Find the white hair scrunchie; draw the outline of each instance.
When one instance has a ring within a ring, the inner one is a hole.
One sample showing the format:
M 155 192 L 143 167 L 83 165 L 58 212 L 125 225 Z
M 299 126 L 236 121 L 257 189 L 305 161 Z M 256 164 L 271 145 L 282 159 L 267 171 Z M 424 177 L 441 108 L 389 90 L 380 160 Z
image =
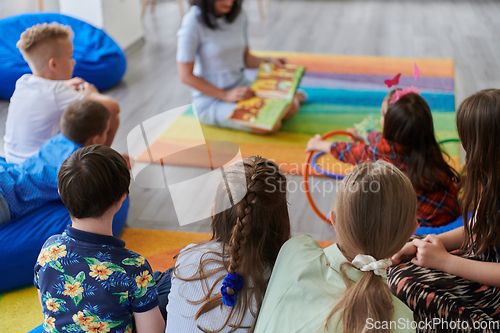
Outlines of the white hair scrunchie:
M 362 271 L 374 271 L 375 274 L 380 276 L 384 279 L 387 279 L 387 274 L 386 269 L 392 265 L 392 261 L 389 259 L 377 260 L 373 257 L 369 255 L 363 255 L 359 254 L 353 259 L 352 263 L 355 267 Z

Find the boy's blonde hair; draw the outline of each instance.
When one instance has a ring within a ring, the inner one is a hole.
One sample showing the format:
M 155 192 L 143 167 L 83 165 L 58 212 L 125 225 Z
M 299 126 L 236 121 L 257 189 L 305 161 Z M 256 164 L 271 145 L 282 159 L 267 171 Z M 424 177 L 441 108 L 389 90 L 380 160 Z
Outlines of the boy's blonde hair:
M 336 229 L 339 246 L 347 258 L 351 261 L 358 254 L 369 255 L 378 260 L 389 258 L 402 248 L 412 234 L 416 225 L 417 202 L 416 195 L 411 182 L 401 171 L 392 164 L 380 160 L 375 163 L 370 162 L 358 165 L 340 184 L 335 201 Z M 344 262 L 341 266 L 341 274 L 347 288 L 329 315 L 325 329 L 328 329 L 328 322 L 333 314 L 340 310 L 340 321 L 343 333 L 374 332 L 388 332 L 391 330 L 364 330 L 368 318 L 381 322 L 392 320 L 393 310 L 391 293 L 385 281 L 372 271 L 364 272 L 360 280 L 354 283 L 348 278 L 345 271 L 346 267 L 355 267 L 349 262 Z
M 73 37 L 73 32 L 71 27 L 54 22 L 49 24 L 45 23 L 35 25 L 25 30 L 21 35 L 20 39 L 16 45 L 23 55 L 23 56 L 30 66 L 33 66 L 37 69 L 42 69 L 50 58 L 59 56 L 59 49 L 55 44 L 60 40 L 67 39 L 71 40 Z

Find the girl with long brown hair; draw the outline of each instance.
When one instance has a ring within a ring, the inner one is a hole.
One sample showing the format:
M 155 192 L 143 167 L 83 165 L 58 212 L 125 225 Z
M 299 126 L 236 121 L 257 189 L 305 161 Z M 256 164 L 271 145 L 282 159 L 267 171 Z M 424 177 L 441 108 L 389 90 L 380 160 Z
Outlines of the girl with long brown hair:
M 417 228 L 416 215 L 416 197 L 410 180 L 396 167 L 384 161 L 361 163 L 340 183 L 331 217 L 339 242 L 324 249 L 308 235 L 293 237 L 282 247 L 275 265 L 257 323 L 255 333 L 290 333 L 295 332 L 312 333 L 329 332 L 350 333 L 415 332 L 411 329 L 412 313 L 402 302 L 392 295 L 385 281 L 386 270 L 391 264 L 389 258 L 402 248 Z M 393 329 L 378 329 L 386 326 Z
M 321 151 L 332 154 L 338 160 L 355 165 L 367 161 L 385 160 L 393 164 L 406 174 L 412 182 L 418 199 L 418 219 L 420 226 L 429 227 L 437 227 L 444 226 L 456 220 L 460 215 L 460 210 L 457 200 L 457 189 L 455 185 L 459 179 L 458 175 L 454 169 L 447 164 L 443 156 L 446 155 L 441 149 L 435 138 L 433 119 L 430 108 L 425 100 L 419 95 L 417 90 L 409 88 L 401 90 L 393 90 L 387 95 L 382 104 L 381 111 L 381 120 L 382 132 L 370 132 L 368 136 L 368 144 L 361 140 L 354 142 L 333 142 L 322 140 L 318 134 L 310 140 L 307 147 L 308 151 Z
M 461 205 L 465 223 L 464 227 L 436 236 L 431 234 L 423 240 L 414 240 L 406 245 L 393 259 L 397 263 L 411 259 L 411 263 L 402 263 L 391 270 L 389 281 L 393 292 L 413 310 L 417 320 L 434 321 L 447 324 L 437 325 L 426 332 L 500 332 L 500 326 L 500 198 L 500 89 L 482 90 L 466 99 L 459 107 L 456 117 L 459 136 L 466 153 L 466 173 L 464 195 Z M 451 330 L 451 324 L 457 325 L 458 321 L 462 323 L 459 327 Z M 453 255 L 450 251 L 461 250 L 459 255 Z
M 224 210 L 212 218 L 212 239 L 208 242 L 188 246 L 180 252 L 174 271 L 167 309 L 167 332 L 252 332 L 267 286 L 268 280 L 281 247 L 290 237 L 290 226 L 286 194 L 286 177 L 275 163 L 260 157 L 250 157 L 239 163 L 243 163 L 244 174 L 240 164 L 234 165 L 225 170 L 225 179 L 219 186 L 215 197 L 214 212 Z M 221 209 L 228 201 L 227 197 L 236 198 L 235 193 L 243 193 L 243 199 L 226 210 Z

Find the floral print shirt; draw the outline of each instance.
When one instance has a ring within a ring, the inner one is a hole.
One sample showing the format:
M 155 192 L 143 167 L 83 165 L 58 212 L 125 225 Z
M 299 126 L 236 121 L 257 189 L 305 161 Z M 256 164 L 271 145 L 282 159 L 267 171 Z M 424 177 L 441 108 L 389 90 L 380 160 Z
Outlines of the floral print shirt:
M 145 312 L 152 309 L 158 305 L 157 290 L 150 265 L 143 256 L 125 249 L 125 242 L 115 237 L 84 232 L 69 226 L 63 234 L 50 237 L 43 246 L 34 269 L 34 284 L 40 290 L 44 317 L 43 332 L 59 333 L 70 332 L 80 332 L 103 333 L 112 332 L 119 333 L 132 332 L 132 316 L 134 312 Z

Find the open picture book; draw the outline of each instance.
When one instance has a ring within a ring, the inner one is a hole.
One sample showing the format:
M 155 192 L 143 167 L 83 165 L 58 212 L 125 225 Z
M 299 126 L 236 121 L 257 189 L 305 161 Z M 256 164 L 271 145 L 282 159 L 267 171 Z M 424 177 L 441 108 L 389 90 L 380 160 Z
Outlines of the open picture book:
M 259 67 L 256 78 L 250 88 L 255 92 L 255 97 L 237 103 L 234 111 L 229 118 L 231 120 L 246 126 L 266 130 L 272 130 L 276 124 L 283 118 L 288 107 L 292 101 L 305 70 L 303 66 L 287 64 L 282 68 L 275 68 L 274 64 L 262 63 Z

